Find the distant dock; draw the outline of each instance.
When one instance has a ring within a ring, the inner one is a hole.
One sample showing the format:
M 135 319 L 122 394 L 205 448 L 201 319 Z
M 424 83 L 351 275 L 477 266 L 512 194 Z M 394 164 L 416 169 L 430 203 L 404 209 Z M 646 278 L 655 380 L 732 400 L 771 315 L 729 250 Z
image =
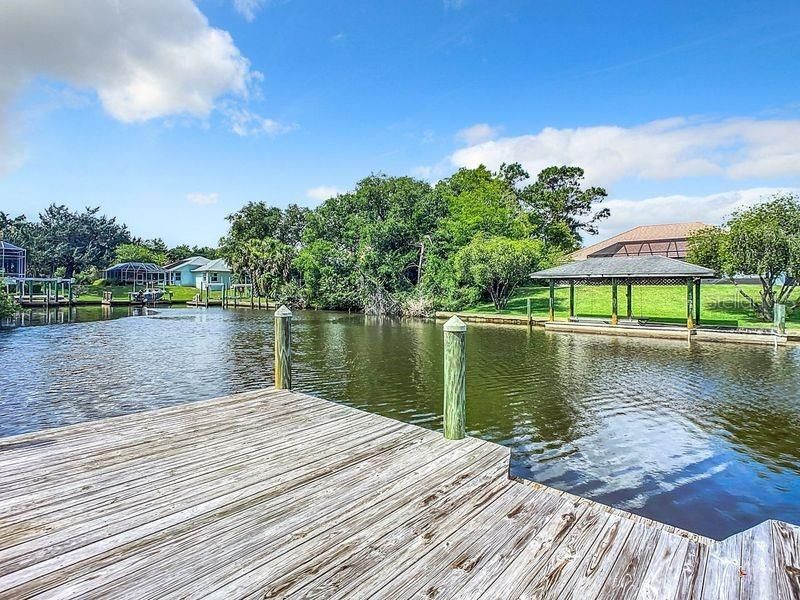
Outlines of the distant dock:
M 474 438 L 447 440 L 439 433 L 287 390 L 268 389 L 0 439 L 0 598 L 421 598 L 741 598 L 800 599 L 800 527 L 769 521 L 719 543 L 546 487 L 509 479 L 509 449 Z

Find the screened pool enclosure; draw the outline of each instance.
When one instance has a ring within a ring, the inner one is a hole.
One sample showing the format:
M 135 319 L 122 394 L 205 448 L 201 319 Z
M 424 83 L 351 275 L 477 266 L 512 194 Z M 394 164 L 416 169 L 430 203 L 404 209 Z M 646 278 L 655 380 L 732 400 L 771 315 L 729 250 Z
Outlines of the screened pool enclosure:
M 109 281 L 120 283 L 133 284 L 166 284 L 167 280 L 167 271 L 154 263 L 132 262 L 115 264 L 104 271 L 104 278 Z

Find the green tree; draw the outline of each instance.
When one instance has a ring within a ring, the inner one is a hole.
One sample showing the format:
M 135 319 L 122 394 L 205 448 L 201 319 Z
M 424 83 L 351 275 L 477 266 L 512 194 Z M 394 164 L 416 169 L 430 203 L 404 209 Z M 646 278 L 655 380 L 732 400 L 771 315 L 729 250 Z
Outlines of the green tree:
M 130 242 L 130 234 L 126 226 L 116 222 L 116 218 L 109 218 L 99 214 L 99 207 L 92 208 L 88 207 L 81 212 L 70 211 L 66 206 L 53 204 L 39 214 L 39 222 L 28 227 L 22 245 L 27 249 L 28 269 L 29 274 L 52 275 L 58 269 L 63 269 L 63 275 L 68 278 L 88 267 L 104 268 L 113 260 L 115 248 L 120 244 Z
M 800 303 L 800 299 L 792 299 L 800 274 L 800 198 L 794 194 L 777 194 L 765 202 L 733 214 L 723 226 L 707 228 L 696 232 L 689 240 L 688 257 L 689 261 L 717 270 L 731 280 L 756 313 L 769 322 L 773 316 L 773 308 L 776 303 L 787 304 L 787 312 L 794 311 Z M 737 275 L 758 275 L 761 285 L 760 295 L 756 298 L 738 285 L 735 279 Z
M 611 211 L 607 208 L 596 210 L 597 205 L 603 202 L 607 195 L 606 190 L 600 187 L 582 188 L 584 170 L 579 167 L 569 166 L 552 166 L 541 171 L 534 182 L 518 189 L 518 197 L 522 206 L 526 209 L 534 237 L 543 241 L 549 246 L 568 252 L 576 249 L 582 241 L 582 233 L 597 234 L 597 223 L 609 217 Z M 517 164 L 501 166 L 501 175 L 514 184 L 518 183 L 523 175 L 528 175 Z
M 436 192 L 448 209 L 439 229 L 439 236 L 445 246 L 445 252 L 454 252 L 468 243 L 479 233 L 489 236 L 499 235 L 512 238 L 526 237 L 530 232 L 516 196 L 509 181 L 500 176 L 495 176 L 482 165 L 474 169 L 460 168 L 454 175 L 439 182 L 436 187 Z
M 498 311 L 503 310 L 517 286 L 528 279 L 530 274 L 546 265 L 548 259 L 543 241 L 537 240 L 516 240 L 501 236 L 489 237 L 479 234 L 455 255 L 454 260 L 455 271 L 461 281 L 480 289 L 489 296 Z
M 230 223 L 228 234 L 220 242 L 223 252 L 229 255 L 237 244 L 256 239 L 276 238 L 282 219 L 282 212 L 280 208 L 270 206 L 263 202 L 249 202 L 239 210 L 227 216 L 226 220 Z
M 244 275 L 249 278 L 257 295 L 264 295 L 270 298 L 275 298 L 284 284 L 289 283 L 294 255 L 294 248 L 274 238 L 264 239 L 252 239 L 236 245 L 232 250 L 230 257 L 232 269 L 236 272 Z
M 13 316 L 16 310 L 16 307 L 13 300 L 9 294 L 4 290 L 0 288 L 0 318 L 7 318 Z
M 388 177 L 384 175 L 372 175 L 358 182 L 353 191 L 328 199 L 309 215 L 303 239 L 303 247 L 296 263 L 312 304 L 333 308 L 357 308 L 373 313 L 392 313 L 400 310 L 399 297 L 416 287 L 424 277 L 426 258 L 439 222 L 446 208 L 427 183 L 408 177 Z M 327 286 L 323 290 L 313 286 L 323 283 Z
M 189 258 L 194 255 L 192 249 L 189 245 L 185 244 L 181 244 L 169 249 L 167 253 L 167 260 L 171 263 L 185 260 Z
M 115 250 L 115 262 L 119 263 L 130 262 L 135 262 L 154 263 L 158 265 L 166 264 L 168 259 L 166 253 L 159 251 L 148 245 L 140 243 L 125 243 L 117 246 Z

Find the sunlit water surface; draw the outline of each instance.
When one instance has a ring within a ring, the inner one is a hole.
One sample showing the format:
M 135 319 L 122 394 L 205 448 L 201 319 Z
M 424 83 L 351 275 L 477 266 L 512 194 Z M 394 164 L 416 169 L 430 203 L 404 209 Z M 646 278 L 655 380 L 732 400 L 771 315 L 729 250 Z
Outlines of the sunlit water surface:
M 725 345 L 547 333 L 524 328 L 470 325 L 467 339 L 468 433 L 511 447 L 513 474 L 719 539 L 773 517 L 800 524 L 800 349 Z M 271 384 L 273 331 L 271 314 L 266 311 L 204 309 L 162 309 L 155 314 L 127 317 L 128 309 L 85 308 L 69 313 L 29 313 L 27 318 L 45 325 L 0 331 L 0 435 L 5 436 L 257 388 Z M 442 324 L 319 312 L 297 313 L 294 326 L 295 389 L 435 430 L 441 427 Z

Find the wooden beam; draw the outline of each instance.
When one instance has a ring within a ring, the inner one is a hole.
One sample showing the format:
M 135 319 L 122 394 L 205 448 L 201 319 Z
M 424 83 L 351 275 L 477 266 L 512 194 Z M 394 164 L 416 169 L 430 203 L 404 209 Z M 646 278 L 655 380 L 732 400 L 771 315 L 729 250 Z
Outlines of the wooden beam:
M 694 283 L 692 278 L 687 278 L 687 328 L 690 329 L 694 328 Z
M 554 315 L 554 296 L 555 284 L 553 278 L 549 282 L 549 301 L 548 320 L 552 322 L 555 320 Z

